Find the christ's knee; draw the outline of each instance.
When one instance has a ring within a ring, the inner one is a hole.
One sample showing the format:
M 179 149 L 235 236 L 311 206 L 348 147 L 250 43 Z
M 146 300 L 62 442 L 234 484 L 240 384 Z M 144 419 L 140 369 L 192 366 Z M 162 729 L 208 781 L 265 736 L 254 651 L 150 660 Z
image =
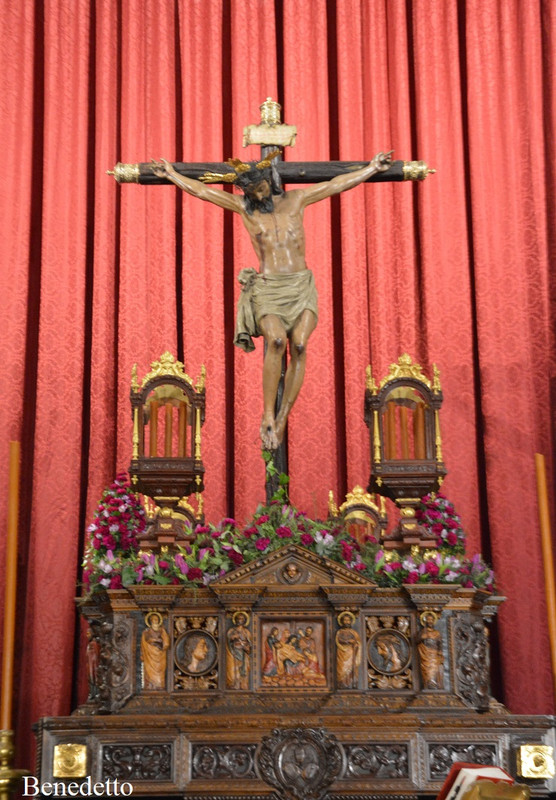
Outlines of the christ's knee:
M 292 358 L 299 360 L 303 360 L 306 355 L 306 342 L 302 340 L 292 340 L 291 352 Z
M 270 348 L 276 353 L 281 355 L 284 353 L 286 346 L 286 340 L 280 336 L 275 336 L 271 337 L 268 343 Z

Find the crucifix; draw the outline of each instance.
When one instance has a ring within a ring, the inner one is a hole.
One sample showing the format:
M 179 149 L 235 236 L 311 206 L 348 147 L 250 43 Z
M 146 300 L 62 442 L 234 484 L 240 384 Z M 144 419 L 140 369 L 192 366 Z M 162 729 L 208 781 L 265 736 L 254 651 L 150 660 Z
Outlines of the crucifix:
M 141 164 L 117 164 L 112 173 L 119 183 L 134 182 L 144 184 L 173 183 L 190 195 L 239 214 L 259 260 L 259 270 L 242 269 L 239 276 L 242 289 L 239 301 L 234 342 L 247 352 L 254 350 L 253 337 L 264 336 L 263 389 L 264 408 L 260 431 L 262 448 L 271 452 L 278 472 L 288 473 L 285 439 L 287 420 L 304 379 L 307 342 L 317 323 L 317 296 L 312 274 L 305 263 L 304 209 L 309 205 L 369 181 L 423 180 L 430 171 L 424 162 L 393 161 L 390 153 L 379 153 L 369 162 L 283 162 L 283 148 L 295 144 L 296 126 L 281 124 L 279 104 L 268 98 L 261 106 L 261 122 L 244 128 L 244 145 L 261 145 L 261 161 L 245 163 L 236 158 L 224 163 L 170 163 L 164 160 Z M 211 183 L 234 184 L 243 190 L 243 196 L 212 188 Z M 283 184 L 305 183 L 307 188 L 284 191 Z M 276 488 L 267 480 L 267 500 Z M 288 341 L 290 359 L 286 368 L 286 349 Z

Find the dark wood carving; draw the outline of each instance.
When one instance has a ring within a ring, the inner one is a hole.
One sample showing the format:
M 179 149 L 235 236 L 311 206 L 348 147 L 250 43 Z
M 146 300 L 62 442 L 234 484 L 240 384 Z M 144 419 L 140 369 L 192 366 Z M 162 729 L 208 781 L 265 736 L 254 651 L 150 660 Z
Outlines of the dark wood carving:
M 480 709 L 489 708 L 489 651 L 485 624 L 482 618 L 470 613 L 463 613 L 453 620 L 453 644 L 455 651 L 455 669 L 456 693 L 470 706 Z
M 121 781 L 146 780 L 151 781 L 166 781 L 171 778 L 172 756 L 172 744 L 166 744 L 152 745 L 148 744 L 141 744 L 132 746 L 110 745 L 104 745 L 102 753 L 102 779 L 117 779 Z
M 277 789 L 282 797 L 294 800 L 320 800 L 325 796 L 330 785 L 343 774 L 345 767 L 345 753 L 334 735 L 327 734 L 323 729 L 301 728 L 292 729 L 275 729 L 270 736 L 264 737 L 256 757 L 256 764 L 258 772 L 264 781 Z
M 206 587 L 140 586 L 100 592 L 80 607 L 100 647 L 95 692 L 73 717 L 42 720 L 38 730 L 40 763 L 36 773 L 44 781 L 52 781 L 54 746 L 69 742 L 85 745 L 92 780 L 112 777 L 133 782 L 134 797 L 235 800 L 278 797 L 282 800 L 336 800 L 340 797 L 424 798 L 436 795 L 452 760 L 495 762 L 512 769 L 514 743 L 553 743 L 553 718 L 512 716 L 490 696 L 488 685 L 488 642 L 484 630 L 502 600 L 473 589 L 427 585 L 382 589 L 358 574 L 296 546 L 287 545 L 220 578 Z M 159 614 L 168 637 L 165 680 L 155 689 L 144 687 L 140 644 L 147 623 Z M 428 613 L 442 638 L 443 688 L 427 688 L 423 677 L 422 632 Z M 548 782 L 534 784 L 537 795 L 548 795 Z
M 493 765 L 497 763 L 498 757 L 496 744 L 466 745 L 462 744 L 444 743 L 429 746 L 429 761 L 430 777 L 434 780 L 445 779 L 453 764 L 458 761 L 485 765 Z
M 379 778 L 407 778 L 409 774 L 409 754 L 407 745 L 393 744 L 349 745 L 344 747 L 346 755 L 346 776 L 352 776 L 356 778 L 368 777 Z
M 256 744 L 219 745 L 201 744 L 194 747 L 192 753 L 192 778 L 197 779 L 217 779 L 230 778 L 253 779 L 257 777 L 255 770 L 255 758 Z

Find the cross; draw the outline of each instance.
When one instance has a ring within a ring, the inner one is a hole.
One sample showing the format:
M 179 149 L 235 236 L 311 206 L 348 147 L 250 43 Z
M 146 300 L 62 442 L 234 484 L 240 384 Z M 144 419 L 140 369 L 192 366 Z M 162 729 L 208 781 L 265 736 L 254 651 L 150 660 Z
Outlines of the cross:
M 390 161 L 390 156 L 377 156 L 372 163 L 336 161 L 322 162 L 284 162 L 281 158 L 284 148 L 295 143 L 296 127 L 281 123 L 279 104 L 268 98 L 261 106 L 261 122 L 245 127 L 243 145 L 261 145 L 261 163 L 256 167 L 261 170 L 263 161 L 270 158 L 273 162 L 273 181 L 280 184 L 278 194 L 283 184 L 327 184 L 336 177 L 330 188 L 321 186 L 295 193 L 286 192 L 287 197 L 302 196 L 310 203 L 364 181 L 376 182 L 385 181 L 423 180 L 431 171 L 423 161 Z M 173 182 L 194 196 L 202 196 L 195 179 L 204 182 L 210 174 L 210 183 L 226 182 L 226 176 L 239 181 L 241 171 L 250 168 L 235 160 L 234 172 L 230 173 L 230 164 L 221 162 L 167 163 L 154 168 L 152 163 L 130 164 L 118 163 L 111 173 L 119 183 L 161 184 Z M 265 397 L 265 414 L 261 428 L 263 447 L 272 448 L 273 461 L 278 473 L 274 479 L 267 477 L 266 491 L 268 502 L 274 493 L 278 474 L 288 472 L 286 438 L 283 434 L 289 411 L 299 388 L 292 394 L 291 390 L 296 380 L 289 377 L 290 373 L 295 374 L 300 356 L 291 349 L 292 361 L 284 382 L 286 362 L 285 355 L 282 361 L 282 375 L 278 383 L 279 363 L 275 361 L 275 354 L 269 353 L 278 387 L 275 393 L 276 383 L 269 384 L 272 388 Z M 285 342 L 286 321 L 274 316 L 275 312 L 263 310 L 257 318 L 258 330 L 251 335 L 265 335 L 265 370 L 267 367 L 267 342 Z M 238 205 L 235 198 L 213 191 L 203 196 L 220 206 L 241 212 L 244 223 L 249 230 L 255 217 L 250 217 L 249 206 Z M 302 260 L 301 268 L 296 265 L 287 274 L 298 277 L 310 276 Z M 296 341 L 296 328 L 303 327 L 303 318 L 300 314 L 291 331 L 290 349 Z M 306 333 L 307 339 L 317 319 L 308 310 L 302 313 L 313 319 Z M 267 281 L 275 276 L 265 274 L 256 277 Z M 364 173 L 348 178 L 349 173 L 364 170 Z M 276 401 L 273 421 L 271 408 L 275 397 Z M 295 344 L 301 354 L 304 350 L 304 345 Z M 269 193 L 268 185 L 257 191 Z M 290 388 L 284 399 L 284 387 Z

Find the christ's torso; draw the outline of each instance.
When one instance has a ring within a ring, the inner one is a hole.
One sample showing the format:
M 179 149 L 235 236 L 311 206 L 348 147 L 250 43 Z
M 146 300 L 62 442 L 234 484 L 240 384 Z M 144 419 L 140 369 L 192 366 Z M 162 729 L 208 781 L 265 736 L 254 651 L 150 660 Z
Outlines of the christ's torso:
M 261 274 L 286 274 L 300 271 L 307 268 L 305 261 L 305 240 L 303 224 L 303 208 L 301 204 L 301 192 L 293 190 L 274 198 L 274 211 L 265 214 L 257 210 L 250 214 L 244 211 L 240 214 L 248 232 L 259 261 L 259 266 Z

